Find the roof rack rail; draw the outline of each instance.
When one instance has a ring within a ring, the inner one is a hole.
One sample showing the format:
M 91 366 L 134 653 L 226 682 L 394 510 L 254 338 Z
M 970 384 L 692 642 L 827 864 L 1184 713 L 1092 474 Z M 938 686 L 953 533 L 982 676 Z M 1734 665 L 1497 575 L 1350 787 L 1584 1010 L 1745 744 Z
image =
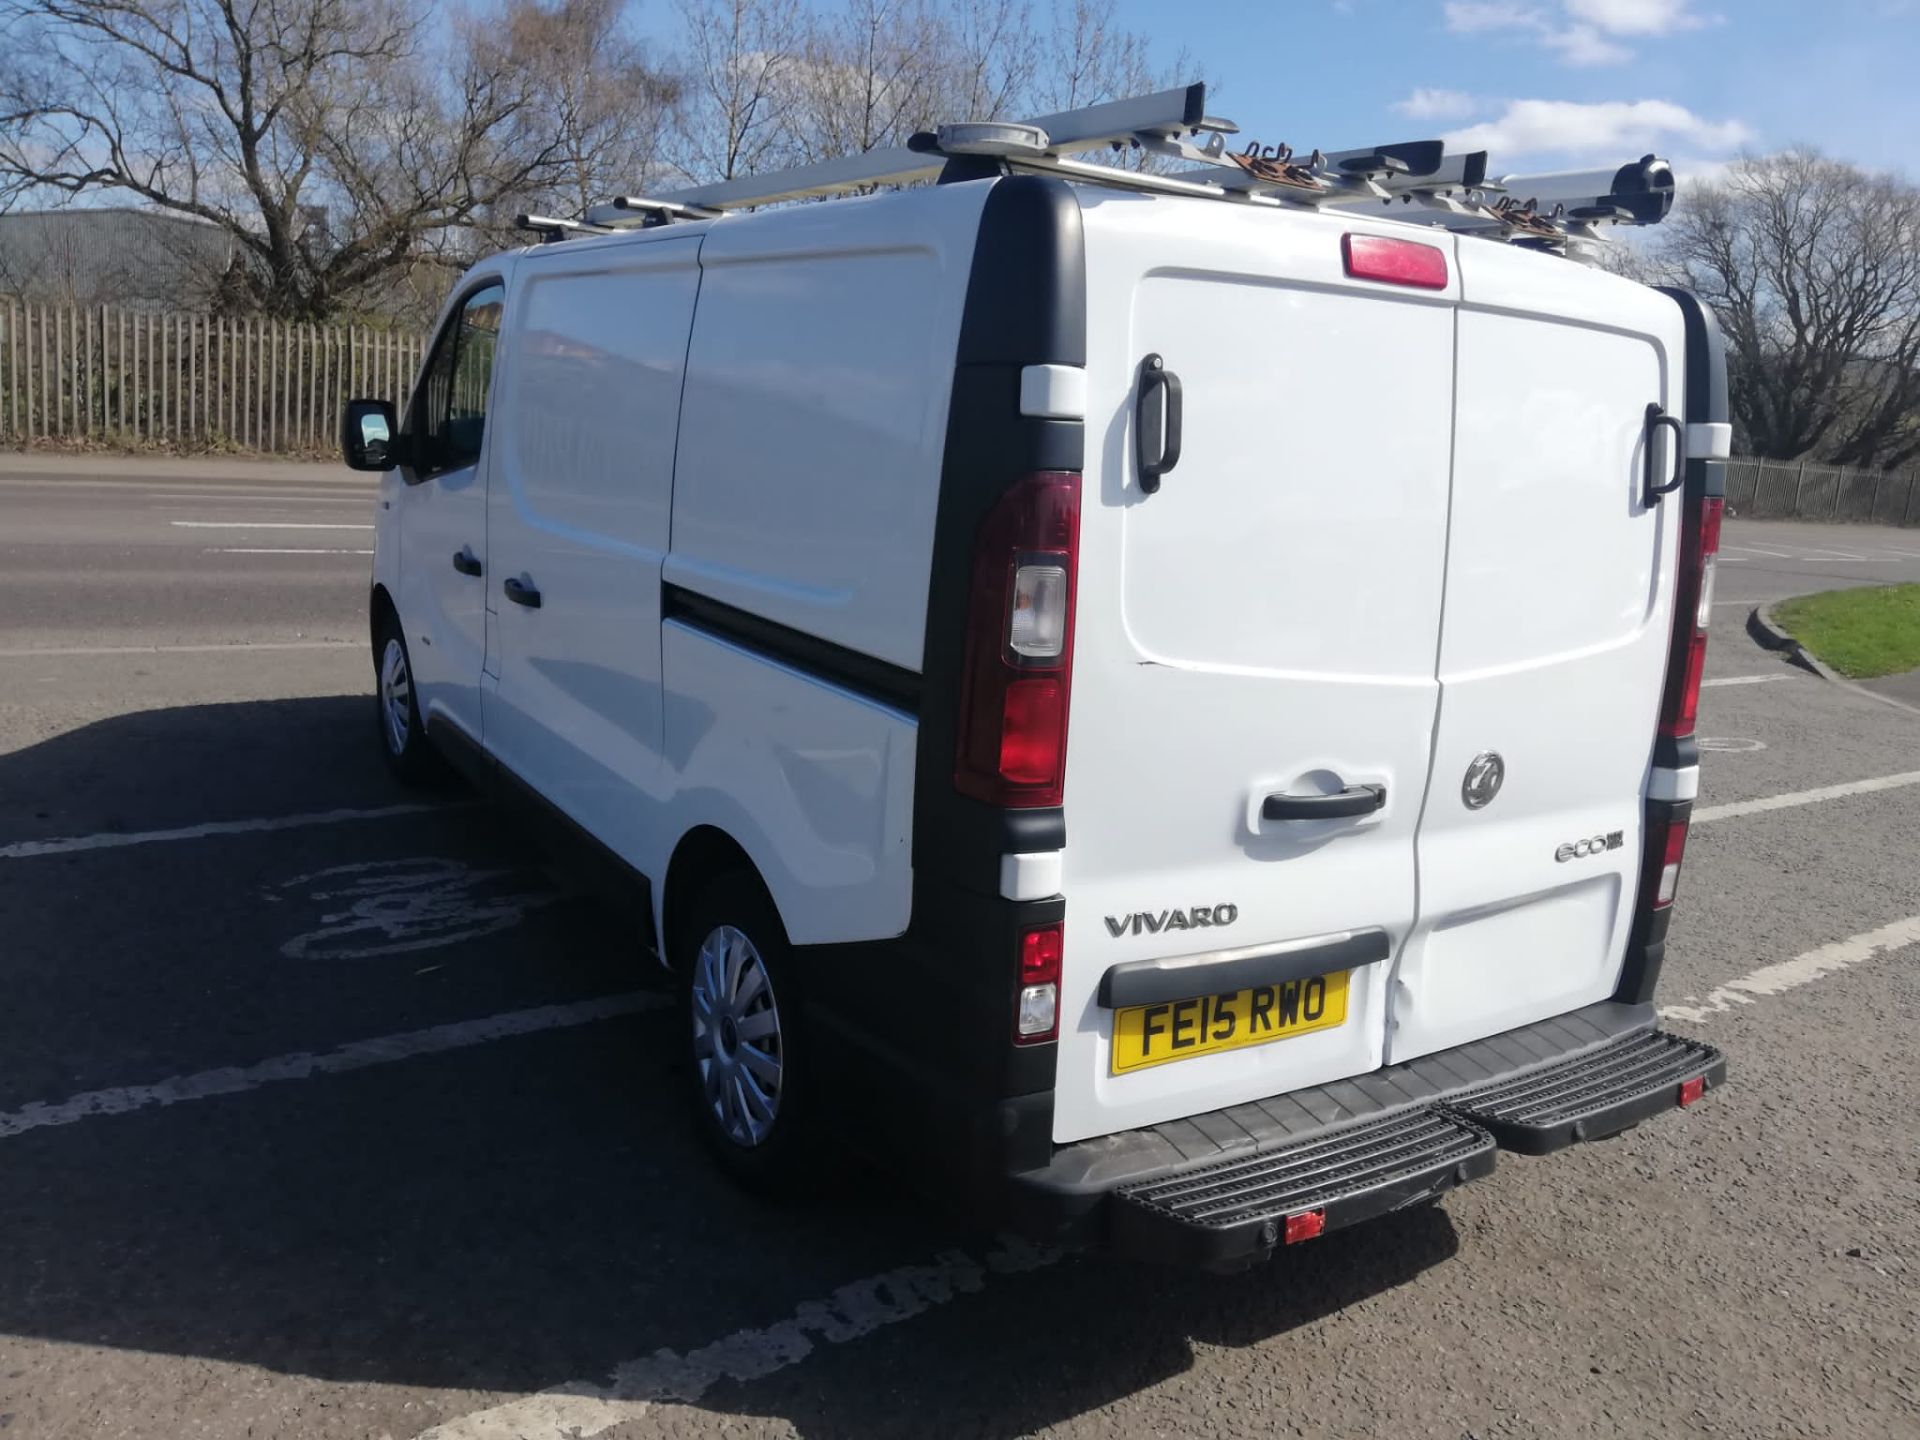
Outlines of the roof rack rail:
M 1671 208 L 1675 180 L 1667 162 L 1651 155 L 1614 169 L 1492 177 L 1484 150 L 1450 155 L 1441 139 L 1300 154 L 1285 144 L 1227 147 L 1236 125 L 1207 115 L 1205 85 L 1195 84 L 1019 122 L 973 121 L 942 125 L 902 146 L 647 196 L 623 196 L 586 211 L 586 228 L 599 232 L 721 216 L 733 210 L 886 186 L 1015 170 L 1057 174 L 1083 182 L 1269 206 L 1309 207 L 1405 206 L 1395 218 L 1571 253 L 1612 224 L 1657 224 Z M 1099 149 L 1132 150 L 1189 164 L 1174 171 L 1125 169 L 1076 157 Z
M 594 223 L 532 214 L 520 214 L 515 217 L 515 228 L 535 232 L 541 235 L 543 244 L 565 239 L 574 234 L 603 234 L 612 232 Z

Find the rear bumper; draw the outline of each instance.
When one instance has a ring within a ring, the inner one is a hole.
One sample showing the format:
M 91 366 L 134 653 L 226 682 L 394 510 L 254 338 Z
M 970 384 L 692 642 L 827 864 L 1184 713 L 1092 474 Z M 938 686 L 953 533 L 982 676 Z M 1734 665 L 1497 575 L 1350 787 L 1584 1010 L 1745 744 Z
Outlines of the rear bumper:
M 1496 1147 L 1537 1155 L 1617 1133 L 1663 1110 L 1687 1104 L 1725 1081 L 1725 1061 L 1713 1048 L 1657 1031 L 1652 1006 L 1607 1002 L 1362 1076 L 1147 1128 L 1056 1147 L 1047 1166 L 1011 1175 L 1013 1218 L 1025 1228 L 1142 1257 L 1227 1268 L 1263 1259 L 1281 1245 L 1426 1201 L 1493 1170 Z

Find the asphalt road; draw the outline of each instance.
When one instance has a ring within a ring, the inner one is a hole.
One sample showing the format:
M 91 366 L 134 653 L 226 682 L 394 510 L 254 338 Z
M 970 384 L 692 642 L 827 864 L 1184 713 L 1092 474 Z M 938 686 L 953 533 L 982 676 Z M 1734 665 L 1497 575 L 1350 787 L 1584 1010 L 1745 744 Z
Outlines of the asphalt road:
M 1730 522 L 1702 715 L 1705 780 L 1662 992 L 1674 1025 L 1728 1051 L 1733 1083 L 1701 1105 L 1607 1143 L 1536 1161 L 1503 1155 L 1498 1172 L 1433 1208 L 1328 1237 L 1231 1280 L 1124 1266 L 978 1235 L 851 1165 L 828 1205 L 770 1212 L 715 1178 L 676 1109 L 670 1023 L 620 918 L 569 892 L 484 808 L 396 791 L 375 754 L 362 611 L 370 492 L 341 475 L 181 463 L 174 472 L 0 462 L 0 1436 L 375 1437 L 1117 1435 L 1465 1436 L 1920 1435 L 1920 872 L 1920 716 L 1826 684 L 1752 646 L 1741 625 L 1754 599 L 1920 576 L 1920 532 Z

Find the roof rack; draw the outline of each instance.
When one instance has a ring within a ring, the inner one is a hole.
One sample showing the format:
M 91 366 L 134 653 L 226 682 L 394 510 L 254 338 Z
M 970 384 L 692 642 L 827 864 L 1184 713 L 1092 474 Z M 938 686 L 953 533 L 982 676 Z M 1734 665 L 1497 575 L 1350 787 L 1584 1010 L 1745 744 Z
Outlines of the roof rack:
M 1441 139 L 1300 154 L 1287 145 L 1227 146 L 1238 126 L 1205 113 L 1205 85 L 1197 84 L 1019 122 L 977 121 L 943 125 L 912 137 L 908 145 L 648 196 L 625 196 L 588 209 L 583 223 L 522 218 L 553 238 L 714 217 L 762 205 L 936 179 L 962 179 L 1015 170 L 1056 174 L 1084 182 L 1266 206 L 1320 208 L 1367 206 L 1405 207 L 1398 219 L 1574 254 L 1610 225 L 1658 223 L 1672 206 L 1674 180 L 1670 165 L 1652 155 L 1613 169 L 1492 177 L 1484 150 L 1450 155 Z M 1100 149 L 1131 151 L 1188 164 L 1173 172 L 1123 168 L 1078 157 Z

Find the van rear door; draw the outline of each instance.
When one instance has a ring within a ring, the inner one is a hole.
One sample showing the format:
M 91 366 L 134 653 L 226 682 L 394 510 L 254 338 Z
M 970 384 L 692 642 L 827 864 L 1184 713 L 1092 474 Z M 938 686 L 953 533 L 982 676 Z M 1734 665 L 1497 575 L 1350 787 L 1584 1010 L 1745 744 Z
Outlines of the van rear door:
M 1632 920 L 1647 781 L 1668 652 L 1681 513 L 1678 495 L 1648 506 L 1643 495 L 1650 403 L 1683 418 L 1685 329 L 1679 307 L 1656 291 L 1563 260 L 1497 244 L 1463 241 L 1457 248 L 1460 274 L 1453 478 L 1434 766 L 1419 834 L 1420 920 L 1397 965 L 1386 1059 L 1394 1063 L 1605 999 L 1615 989 Z M 1670 431 L 1654 428 L 1657 479 L 1678 463 Z
M 1053 1137 L 1063 1142 L 1197 1114 L 1366 1071 L 1382 1062 L 1388 959 L 1416 920 L 1415 835 L 1435 723 L 1453 383 L 1454 239 L 1422 236 L 1450 265 L 1445 289 L 1411 289 L 1347 276 L 1341 238 L 1369 222 L 1085 189 L 1088 409 L 1066 802 L 1066 924 Z M 1183 454 L 1153 494 L 1141 490 L 1134 423 L 1143 363 L 1154 354 L 1180 382 Z M 1286 967 L 1289 952 L 1337 978 L 1242 987 L 1236 977 Z M 1343 793 L 1360 813 L 1327 819 L 1314 803 Z M 1170 1002 L 1127 1004 L 1128 996 L 1178 991 Z

